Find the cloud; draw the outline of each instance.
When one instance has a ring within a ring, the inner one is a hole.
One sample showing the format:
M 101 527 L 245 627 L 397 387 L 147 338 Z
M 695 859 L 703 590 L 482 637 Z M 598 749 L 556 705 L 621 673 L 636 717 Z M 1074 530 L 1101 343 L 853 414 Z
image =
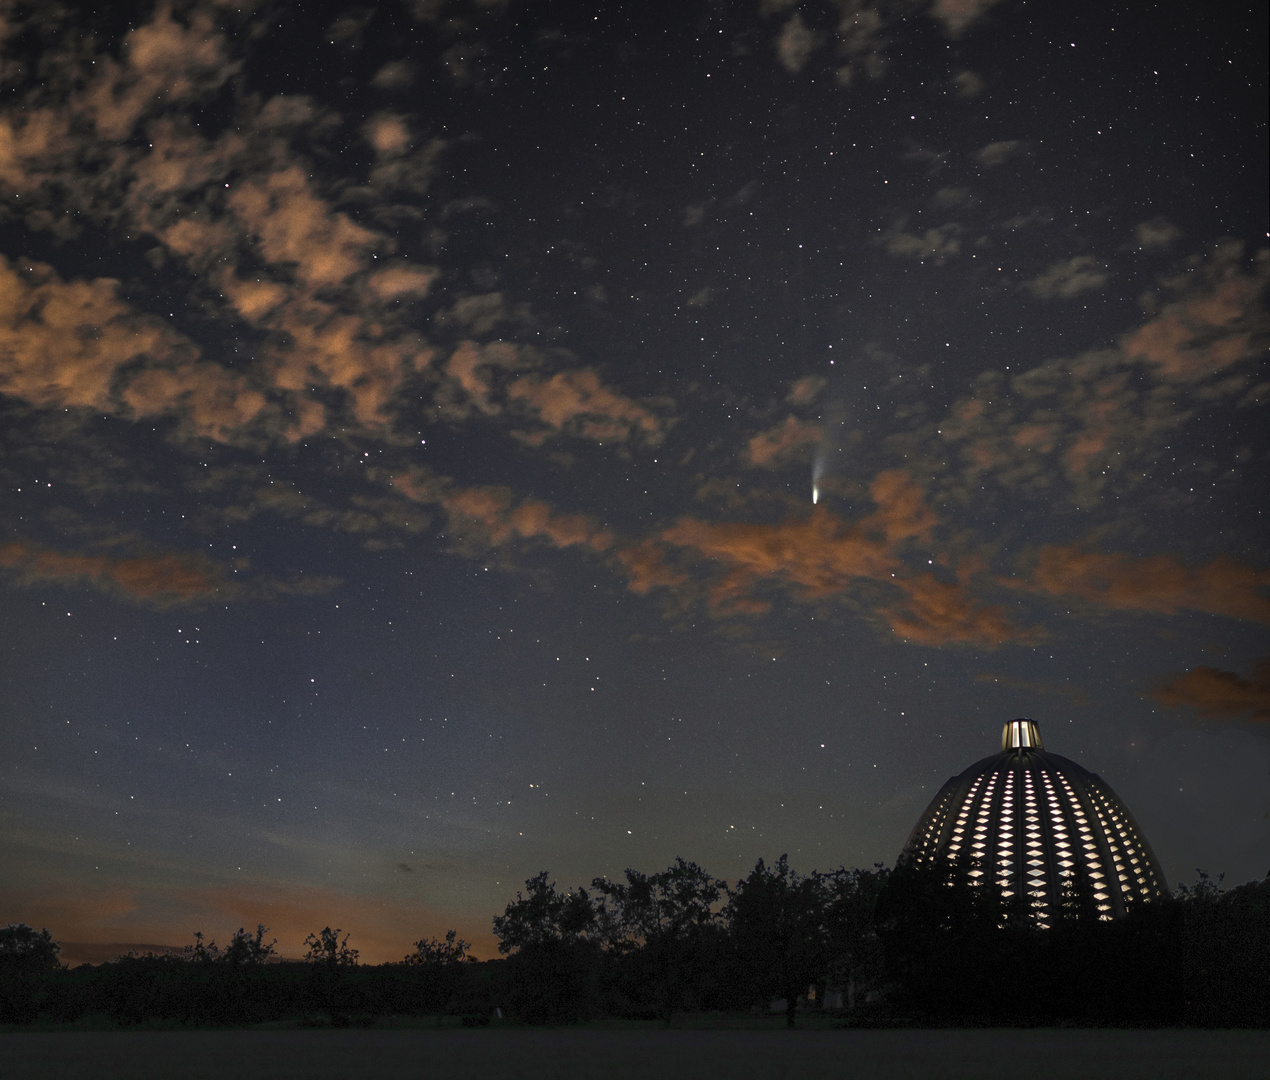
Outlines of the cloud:
M 1002 164 L 1022 151 L 1025 144 L 1020 140 L 1002 140 L 985 145 L 975 155 L 977 161 L 986 168 L 993 168 Z
M 376 113 L 364 127 L 380 158 L 359 195 L 366 222 L 336 207 L 321 188 L 320 172 L 291 143 L 301 135 L 310 143 L 338 133 L 339 119 L 298 95 L 259 100 L 232 85 L 234 124 L 210 139 L 195 122 L 191 108 L 222 90 L 240 66 L 216 21 L 233 21 L 235 13 L 201 8 L 177 18 L 163 5 L 123 41 L 122 60 L 63 51 L 48 80 L 28 86 L 0 117 L 0 179 L 19 183 L 30 228 L 62 228 L 81 218 L 160 246 L 149 253 L 154 264 L 175 258 L 195 275 L 194 306 L 220 306 L 223 321 L 239 317 L 267 335 L 250 370 L 229 371 L 218 365 L 187 368 L 199 350 L 158 320 L 124 309 L 110 280 L 65 283 L 66 300 L 84 307 L 73 348 L 56 351 L 57 365 L 74 367 L 86 405 L 135 417 L 183 416 L 186 432 L 230 441 L 248 425 L 254 434 L 296 441 L 332 422 L 388 434 L 392 401 L 406 379 L 426 366 L 432 353 L 405 320 L 405 302 L 427 297 L 437 270 L 388 260 L 396 241 L 371 226 L 386 193 L 395 186 L 416 192 L 426 187 L 438 149 L 435 139 L 416 151 L 406 118 L 387 112 Z M 113 405 L 104 399 L 116 369 L 128 364 L 161 370 L 140 380 Z M 77 209 L 74 219 L 61 212 L 68 203 Z M 178 343 L 185 354 L 167 356 Z
M 650 538 L 636 545 L 619 551 L 617 556 L 628 574 L 628 588 L 637 594 L 644 595 L 657 588 L 674 590 L 688 584 L 691 579 L 685 571 L 669 566 L 666 561 L 667 547 Z
M 422 298 L 426 295 L 438 275 L 437 268 L 409 266 L 403 263 L 377 272 L 369 277 L 368 286 L 371 292 L 381 300 L 388 301 L 408 297 Z
M 948 644 L 969 643 L 990 647 L 1009 641 L 1022 642 L 1036 639 L 1035 631 L 1022 631 L 1011 623 L 1000 606 L 981 604 L 973 600 L 961 584 L 940 581 L 930 572 L 896 582 L 906 595 L 903 603 L 879 609 L 895 633 L 906 640 L 919 644 L 936 646 Z
M 970 205 L 974 201 L 969 188 L 965 187 L 940 187 L 930 199 L 930 204 L 933 208 L 943 210 L 962 208 Z
M 98 134 L 109 141 L 124 141 L 147 111 L 174 106 L 204 96 L 224 83 L 241 66 L 227 58 L 225 37 L 216 31 L 210 10 L 196 8 L 190 12 L 188 26 L 173 20 L 170 9 L 160 5 L 152 21 L 133 30 L 125 37 L 122 50 L 128 59 L 122 66 L 106 56 L 95 66 L 99 75 L 83 95 L 87 112 L 92 116 Z
M 852 81 L 855 72 L 861 66 L 868 77 L 878 80 L 885 72 L 887 64 L 885 52 L 887 41 L 885 30 L 885 21 L 880 4 L 859 3 L 845 9 L 837 25 L 840 51 L 846 55 L 849 61 L 837 70 L 837 79 L 840 84 L 847 85 Z
M 972 100 L 980 97 L 986 88 L 986 84 L 980 75 L 969 69 L 962 69 L 955 74 L 953 80 L 956 92 L 959 97 L 966 100 Z
M 950 36 L 957 37 L 975 22 L 982 18 L 986 11 L 1002 0 L 933 0 L 930 11 L 931 16 L 942 22 Z
M 497 547 L 513 539 L 542 539 L 559 548 L 583 546 L 598 552 L 607 550 L 614 542 L 613 534 L 586 515 L 556 513 L 547 503 L 534 499 L 525 499 L 515 504 L 510 488 L 498 486 L 459 487 L 450 482 L 416 470 L 395 476 L 391 480 L 394 487 L 412 500 L 441 506 L 448 515 L 450 532 Z
M 538 351 L 504 343 L 461 342 L 442 371 L 422 378 L 437 350 L 419 335 L 440 269 L 395 258 L 402 198 L 425 192 L 444 144 L 436 139 L 419 148 L 408 117 L 392 111 L 373 112 L 360 128 L 377 155 L 362 186 L 340 188 L 342 203 L 295 144 L 344 134 L 340 119 L 297 94 L 259 100 L 238 90 L 231 42 L 207 10 L 177 17 L 166 6 L 126 37 L 119 62 L 99 55 L 93 65 L 66 51 L 56 86 L 31 85 L 0 120 L 0 181 L 10 181 L 52 222 L 71 219 L 60 211 L 69 198 L 88 220 L 157 244 L 150 261 L 178 260 L 197 280 L 190 299 L 228 324 L 240 319 L 259 335 L 251 356 L 230 366 L 199 359 L 200 348 L 163 319 L 131 309 L 112 279 L 65 282 L 44 265 L 0 263 L 0 391 L 42 408 L 78 405 L 137 420 L 177 418 L 179 433 L 226 442 L 276 439 L 295 442 L 330 428 L 391 440 L 403 410 L 431 391 L 438 414 L 455 421 L 475 413 L 497 418 L 530 447 L 560 434 L 602 442 L 660 443 L 669 423 L 646 402 L 633 401 L 587 365 L 562 370 Z M 526 313 L 497 292 L 455 297 L 448 310 L 433 313 L 432 326 L 478 339 L 525 321 Z M 210 138 L 194 122 L 189 108 L 228 84 L 238 109 L 233 126 Z M 399 63 L 381 69 L 378 84 L 389 89 L 403 85 L 411 71 Z
M 355 223 L 345 214 L 331 211 L 325 202 L 314 193 L 309 179 L 298 166 L 292 165 L 278 171 L 242 182 L 232 189 L 227 203 L 245 230 L 255 238 L 259 253 L 266 262 L 292 268 L 299 282 L 318 289 L 341 284 L 364 268 L 376 237 L 372 232 Z
M 170 368 L 152 368 L 137 373 L 120 392 L 135 417 L 180 413 L 186 416 L 194 434 L 221 441 L 228 441 L 265 411 L 266 396 L 251 387 L 244 377 L 213 364 L 199 363 Z
M 1069 495 L 1082 504 L 1093 500 L 1108 481 L 1120 479 L 1152 451 L 1152 439 L 1176 421 L 1176 410 L 1166 401 L 1155 401 L 1131 377 L 1130 366 L 1117 350 L 1105 350 L 1046 363 L 1006 380 L 1001 373 L 981 374 L 970 397 L 959 400 L 935 426 L 932 452 L 944 461 L 951 455 L 960 462 L 962 484 L 974 487 L 988 475 L 1001 485 L 1040 493 L 1057 491 L 1065 481 Z
M 990 476 L 1001 485 L 1050 496 L 1061 491 L 1080 505 L 1091 505 L 1108 485 L 1137 485 L 1150 475 L 1160 444 L 1192 416 L 1197 401 L 1232 399 L 1239 404 L 1255 402 L 1266 386 L 1255 381 L 1258 363 L 1270 338 L 1270 323 L 1261 298 L 1270 283 L 1270 255 L 1257 254 L 1247 266 L 1237 245 L 1228 244 L 1195 261 L 1191 271 L 1165 282 L 1169 302 L 1155 305 L 1148 321 L 1122 335 L 1116 346 L 1049 360 L 1014 374 L 988 370 L 977 378 L 971 395 L 956 402 L 926 434 L 929 452 L 936 461 L 957 461 L 965 491 Z M 1178 384 L 1200 384 L 1195 395 L 1178 395 Z
M 1123 338 L 1120 345 L 1127 356 L 1153 365 L 1157 373 L 1166 380 L 1181 382 L 1199 380 L 1243 360 L 1262 357 L 1270 326 L 1261 298 L 1270 282 L 1270 252 L 1259 252 L 1250 273 L 1241 268 L 1236 250 L 1220 251 L 1201 267 L 1200 273 L 1187 275 L 1169 284 L 1172 291 L 1183 294 L 1178 300 L 1164 305 L 1156 317 Z
M 824 378 L 816 375 L 808 375 L 797 380 L 792 384 L 786 400 L 788 404 L 804 406 L 810 404 L 824 387 L 828 381 Z
M 50 266 L 29 260 L 14 265 L 0 254 L 0 392 L 17 397 L 37 406 L 82 406 L 105 412 L 118 411 L 110 394 L 121 368 L 150 360 L 197 355 L 191 343 L 154 317 L 140 314 L 118 298 L 118 282 L 107 278 L 64 282 Z
M 897 228 L 887 235 L 884 242 L 887 251 L 894 255 L 932 260 L 941 265 L 949 256 L 960 253 L 963 229 L 958 223 L 948 223 L 941 226 L 930 228 L 919 234 L 907 233 Z
M 16 574 L 20 582 L 31 584 L 41 581 L 65 583 L 87 582 L 101 588 L 120 593 L 135 601 L 161 607 L 204 599 L 227 589 L 227 585 L 217 570 L 205 559 L 192 556 L 163 555 L 119 558 L 100 555 L 68 554 L 30 544 L 11 542 L 0 546 L 0 567 Z
M 575 368 L 548 374 L 527 369 L 546 363 L 538 351 L 499 341 L 483 344 L 464 340 L 453 352 L 444 368 L 451 381 L 448 397 L 443 395 L 442 408 L 456 420 L 472 409 L 490 417 L 507 414 L 518 429 L 513 434 L 525 445 L 538 446 L 554 435 L 565 434 L 601 442 L 625 442 L 635 440 L 654 446 L 663 439 L 667 422 L 652 411 L 603 383 L 595 369 Z
M 508 400 L 526 408 L 556 434 L 563 431 L 602 442 L 638 439 L 650 445 L 659 443 L 664 435 L 664 422 L 649 410 L 602 383 L 598 374 L 592 369 L 582 368 L 555 373 L 549 377 L 537 375 L 520 376 L 509 383 L 506 390 Z
M 363 130 L 368 141 L 379 154 L 386 156 L 397 156 L 409 148 L 412 140 L 408 125 L 404 117 L 390 113 L 379 113 L 372 117 L 365 125 Z
M 1102 286 L 1110 276 L 1107 269 L 1090 256 L 1075 256 L 1069 259 L 1053 264 L 1042 274 L 1036 278 L 1024 283 L 1022 287 L 1042 299 L 1070 299 L 1082 293 Z
M 1169 249 L 1181 235 L 1181 230 L 1161 216 L 1138 224 L 1134 229 L 1137 245 L 1144 250 L 1153 251 L 1163 251 Z
M 1002 584 L 1055 597 L 1075 597 L 1112 610 L 1174 614 L 1184 609 L 1241 620 L 1270 623 L 1270 597 L 1264 594 L 1270 583 L 1270 570 L 1257 570 L 1221 556 L 1200 567 L 1189 567 L 1166 555 L 1139 558 L 1064 545 L 1049 545 L 1039 549 L 1033 569 L 1023 578 L 1002 580 Z
M 1148 692 L 1147 696 L 1161 705 L 1170 708 L 1189 707 L 1206 717 L 1245 717 L 1253 721 L 1270 722 L 1270 657 L 1256 662 L 1252 679 L 1246 679 L 1235 673 L 1208 666 L 1197 667 Z
M 855 585 L 874 583 L 883 586 L 883 597 L 869 602 L 897 635 L 919 644 L 971 643 L 988 646 L 1029 636 L 1010 625 L 1001 610 L 982 606 L 971 598 L 963 583 L 940 582 L 929 573 L 911 574 L 904 563 L 901 550 L 911 541 L 931 542 L 938 519 L 925 502 L 923 490 L 902 470 L 887 470 L 876 475 L 869 489 L 877 510 L 850 524 L 821 507 L 806 517 L 790 518 L 775 524 L 711 522 L 685 517 L 622 559 L 632 571 L 632 590 L 647 592 L 663 583 L 670 589 L 681 583 L 666 566 L 663 552 L 677 547 L 687 556 L 705 559 L 721 567 L 706 586 L 710 613 L 720 617 L 763 613 L 772 606 L 767 596 L 774 589 L 787 589 L 796 600 L 813 601 L 846 596 Z
M 371 81 L 376 88 L 388 91 L 404 89 L 413 83 L 415 76 L 413 67 L 405 61 L 392 61 L 387 63 L 377 71 Z
M 782 27 L 777 39 L 776 45 L 778 58 L 783 67 L 793 75 L 801 72 L 811 54 L 818 45 L 818 36 L 805 25 L 799 12 L 795 12 Z
M 749 440 L 747 450 L 750 463 L 760 467 L 773 467 L 775 462 L 788 452 L 806 444 L 821 441 L 821 432 L 818 426 L 799 421 L 792 415 L 787 417 L 782 425 L 756 435 Z

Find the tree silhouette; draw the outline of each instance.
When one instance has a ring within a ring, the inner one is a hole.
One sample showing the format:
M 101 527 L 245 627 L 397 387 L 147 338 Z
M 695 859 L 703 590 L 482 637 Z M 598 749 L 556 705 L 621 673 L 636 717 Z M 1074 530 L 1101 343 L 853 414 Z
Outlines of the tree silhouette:
M 494 935 L 499 938 L 499 952 L 505 953 L 531 946 L 579 940 L 593 933 L 597 927 L 595 906 L 585 889 L 579 888 L 563 894 L 556 891 L 555 883 L 548 881 L 549 872 L 543 871 L 525 882 L 526 895 L 518 891 L 515 900 L 508 904 L 503 915 L 493 917 Z
M 329 1013 L 332 1027 L 348 1027 L 351 1013 L 358 1003 L 347 978 L 347 973 L 357 966 L 359 951 L 348 946 L 348 934 L 341 941 L 339 928 L 333 930 L 328 926 L 316 934 L 310 934 L 305 941 L 308 950 L 304 958 L 308 966 L 307 995 L 310 1006 Z
M 624 883 L 598 878 L 591 882 L 599 897 L 597 912 L 599 935 L 608 953 L 616 955 L 626 977 L 623 981 L 629 997 L 648 996 L 663 1020 L 669 1024 L 674 1012 L 698 1003 L 702 982 L 708 973 L 710 953 L 717 952 L 719 916 L 715 909 L 727 883 L 712 877 L 696 864 L 679 858 L 665 871 L 648 876 L 628 867 Z
M 596 998 L 599 948 L 596 906 L 584 888 L 559 893 L 546 870 L 525 881 L 525 893 L 517 892 L 516 899 L 508 904 L 503 915 L 493 917 L 493 931 L 499 939 L 499 953 L 510 954 L 509 965 L 513 1010 L 528 1022 L 574 1022 L 593 1010 Z
M 825 896 L 821 881 L 815 876 L 804 878 L 789 868 L 786 854 L 770 870 L 761 858 L 749 876 L 736 883 L 724 912 L 748 984 L 763 1001 L 783 996 L 786 1002 L 786 1025 L 794 1028 L 798 1000 L 823 973 L 826 953 Z
M 23 923 L 6 925 L 0 932 L 0 964 L 5 972 L 23 971 L 33 973 L 59 970 L 59 960 L 60 946 L 53 938 L 47 927 L 38 931 Z
M 889 877 L 889 871 L 879 863 L 871 870 L 840 868 L 836 871 L 814 874 L 824 901 L 825 971 L 817 1002 L 822 1002 L 830 983 L 845 991 L 847 1009 L 855 1009 L 860 993 L 879 987 L 883 976 L 884 962 L 881 946 L 874 928 L 875 912 L 879 897 Z
M 33 1019 L 38 1011 L 42 993 L 53 974 L 62 970 L 58 958 L 60 947 L 47 928 L 38 931 L 23 923 L 9 924 L 0 930 L 0 1023 L 26 1023 Z
M 434 938 L 422 939 L 414 943 L 415 951 L 405 956 L 402 962 L 406 964 L 429 967 L 439 967 L 456 964 L 472 959 L 469 954 L 472 944 L 457 937 L 457 932 L 452 929 L 446 932 L 444 942 Z
M 308 949 L 304 958 L 305 962 L 330 968 L 336 968 L 356 966 L 360 950 L 350 948 L 347 943 L 350 936 L 346 934 L 342 941 L 339 939 L 340 929 L 333 930 L 328 926 L 317 934 L 309 934 L 304 943 Z

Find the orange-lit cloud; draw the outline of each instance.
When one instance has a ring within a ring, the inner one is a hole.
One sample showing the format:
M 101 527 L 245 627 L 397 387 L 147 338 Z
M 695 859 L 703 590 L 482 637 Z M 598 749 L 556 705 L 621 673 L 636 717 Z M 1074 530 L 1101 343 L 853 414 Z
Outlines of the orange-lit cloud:
M 132 599 L 161 606 L 204 598 L 224 588 L 224 583 L 205 560 L 184 556 L 165 555 L 130 558 L 115 558 L 99 555 L 67 554 L 32 545 L 12 542 L 0 546 L 0 567 L 16 573 L 20 580 L 31 582 L 43 580 L 66 582 L 86 581 L 99 587 L 117 590 Z
M 560 372 L 548 377 L 525 375 L 511 381 L 506 390 L 508 399 L 527 407 L 554 432 L 565 430 L 599 441 L 625 441 L 636 437 L 649 444 L 659 443 L 664 434 L 662 421 L 652 412 L 603 384 L 595 371 L 584 368 Z
M 912 541 L 931 541 L 938 518 L 926 503 L 922 489 L 902 469 L 878 473 L 869 490 L 877 510 L 854 523 L 844 522 L 822 506 L 806 517 L 788 519 L 776 524 L 720 523 L 684 518 L 657 536 L 658 541 L 719 564 L 723 571 L 708 585 L 709 605 L 715 615 L 759 614 L 771 607 L 766 595 L 774 587 L 792 587 L 796 599 L 813 600 L 845 595 L 854 583 L 883 583 L 893 597 L 877 604 L 877 610 L 899 636 L 924 645 L 970 642 L 988 646 L 1029 636 L 1013 627 L 999 609 L 981 605 L 970 596 L 964 582 L 942 583 L 929 573 L 911 574 L 902 557 L 902 547 Z M 678 579 L 666 569 L 660 550 L 647 543 L 624 555 L 634 591 L 645 592 L 662 585 L 673 588 Z
M 292 267 L 301 283 L 317 288 L 338 285 L 365 268 L 375 236 L 372 232 L 352 222 L 345 214 L 333 211 L 313 191 L 308 177 L 295 165 L 265 176 L 249 180 L 234 187 L 227 201 L 238 219 L 255 241 L 264 260 L 272 264 Z
M 1235 398 L 1251 401 L 1257 397 L 1251 361 L 1263 355 L 1270 329 L 1260 298 L 1270 281 L 1270 257 L 1258 255 L 1247 272 L 1234 245 L 1212 252 L 1194 273 L 1167 283 L 1176 300 L 1163 306 L 1149 322 L 1122 337 L 1118 347 L 1099 349 L 1046 362 L 1008 377 L 1002 372 L 986 371 L 977 379 L 973 395 L 954 404 L 936 426 L 940 457 L 953 453 L 967 485 L 979 484 L 985 474 L 1004 485 L 1065 493 L 1082 505 L 1091 505 L 1109 483 L 1132 483 L 1141 476 L 1159 440 L 1191 416 L 1192 403 L 1178 398 L 1178 383 L 1209 379 L 1198 393 L 1208 400 Z M 1041 278 L 1047 295 L 1069 295 L 1090 266 L 1061 263 Z
M 619 551 L 617 555 L 628 576 L 628 587 L 635 593 L 643 595 L 655 588 L 675 589 L 686 585 L 691 579 L 687 573 L 669 566 L 666 561 L 666 547 L 649 538 L 636 545 Z
M 801 422 L 791 415 L 780 426 L 758 434 L 750 439 L 748 445 L 748 454 L 750 462 L 754 465 L 764 467 L 772 466 L 774 460 L 783 456 L 786 452 L 809 443 L 818 442 L 821 437 L 820 429 L 814 425 Z
M 1155 318 L 1126 336 L 1121 343 L 1126 356 L 1152 364 L 1161 378 L 1175 382 L 1199 379 L 1226 368 L 1240 360 L 1264 356 L 1267 328 L 1265 311 L 1259 299 L 1270 282 L 1270 258 L 1259 256 L 1251 274 L 1244 272 L 1235 258 L 1219 253 L 1200 276 L 1198 286 L 1189 278 L 1182 283 L 1187 293 L 1174 303 L 1166 304 Z
M 181 413 L 187 415 L 195 434 L 225 442 L 262 414 L 267 404 L 264 394 L 252 388 L 244 377 L 213 364 L 199 363 L 173 368 L 153 368 L 139 372 L 124 387 L 120 395 L 137 417 Z
M 524 347 L 469 341 L 458 347 L 436 377 L 416 378 L 433 364 L 435 346 L 421 339 L 415 302 L 429 297 L 440 270 L 395 256 L 397 227 L 381 227 L 380 210 L 425 192 L 445 143 L 416 140 L 408 117 L 384 110 L 371 115 L 362 129 L 377 156 L 361 186 L 334 196 L 295 144 L 299 132 L 319 133 L 341 121 L 303 96 L 240 97 L 234 128 L 208 138 L 194 121 L 188 107 L 221 89 L 238 68 L 224 27 L 237 16 L 201 7 L 178 13 L 162 5 L 147 22 L 127 34 L 115 59 L 106 55 L 57 87 L 31 90 L 0 119 L 0 181 L 21 194 L 32 227 L 77 229 L 48 193 L 71 188 L 77 205 L 153 247 L 151 259 L 179 261 L 199 282 L 197 304 L 219 305 L 228 320 L 242 319 L 262 335 L 259 344 L 235 367 L 198 361 L 198 348 L 161 319 L 131 310 L 109 279 L 62 283 L 47 267 L 0 264 L 0 391 L 42 407 L 79 405 L 136 418 L 180 417 L 180 432 L 222 441 L 305 438 L 332 426 L 390 439 L 399 409 L 432 391 L 439 414 L 458 420 L 474 411 L 503 418 L 523 444 L 535 446 L 560 433 L 601 442 L 661 442 L 668 422 L 647 404 L 630 399 L 587 366 L 564 370 Z M 482 338 L 526 315 L 497 292 L 454 296 L 451 308 L 433 315 L 432 326 Z M 407 71 L 400 65 L 383 76 L 394 86 Z
M 273 388 L 264 372 L 256 371 L 256 384 L 247 375 L 198 359 L 198 350 L 190 341 L 155 317 L 138 313 L 119 298 L 114 280 L 64 281 L 49 267 L 33 261 L 15 265 L 0 255 L 0 392 L 42 407 L 71 406 L 133 417 L 182 416 L 192 434 L 227 441 L 270 414 L 278 426 L 305 434 L 320 426 L 321 406 L 304 398 L 294 401 L 286 419 L 269 403 L 268 390 L 306 387 L 315 377 L 308 368 L 322 369 L 324 383 L 343 385 L 353 396 L 360 412 L 375 420 L 385 398 L 382 386 L 400 383 L 402 368 L 419 362 L 419 353 L 406 355 L 351 343 L 351 332 L 343 326 L 293 324 L 291 357 L 295 366 L 311 361 L 297 376 L 275 378 Z M 303 347 L 319 337 L 322 344 L 315 357 Z M 367 370 L 381 377 L 370 385 Z
M 1164 707 L 1192 707 L 1205 717 L 1242 717 L 1261 722 L 1270 721 L 1270 657 L 1256 663 L 1252 679 L 1246 679 L 1235 673 L 1208 666 L 1194 668 L 1149 692 L 1148 696 Z
M 156 318 L 139 314 L 117 297 L 118 282 L 103 277 L 89 281 L 64 281 L 47 265 L 31 261 L 14 264 L 0 255 L 0 391 L 38 406 L 83 406 L 102 411 L 116 411 L 110 393 L 123 366 L 196 353 L 191 344 Z
M 1166 555 L 1136 559 L 1122 554 L 1097 552 L 1071 546 L 1053 545 L 1040 548 L 1033 568 L 1026 578 L 1003 580 L 1002 584 L 1052 596 L 1073 596 L 1110 609 L 1172 614 L 1184 609 L 1249 621 L 1270 622 L 1270 597 L 1264 594 L 1270 583 L 1270 571 L 1259 571 L 1222 556 L 1205 565 L 1191 568 Z
M 607 550 L 615 540 L 612 533 L 598 526 L 593 519 L 581 514 L 558 514 L 540 500 L 526 499 L 515 504 L 509 488 L 492 486 L 463 488 L 419 474 L 406 474 L 392 477 L 392 485 L 412 500 L 440 505 L 447 513 L 452 531 L 470 536 L 474 526 L 480 540 L 493 545 L 501 545 L 514 538 L 545 540 L 555 547 L 585 546 L 597 552 Z
M 929 572 L 897 582 L 906 595 L 903 603 L 881 611 L 897 635 L 907 640 L 923 645 L 940 645 L 956 643 L 974 643 L 990 646 L 1012 641 L 1032 640 L 1035 632 L 1024 632 L 1010 622 L 1001 607 L 977 603 L 961 584 L 941 581 Z
M 99 62 L 100 73 L 84 95 L 86 110 L 93 118 L 97 132 L 104 140 L 123 141 L 147 111 L 188 101 L 212 91 L 232 75 L 238 65 L 227 59 L 224 36 L 216 31 L 211 11 L 196 8 L 188 13 L 188 26 L 173 20 L 170 8 L 160 6 L 152 21 L 131 31 L 124 40 L 123 51 L 127 61 L 121 65 L 107 57 Z
M 444 366 L 456 393 L 444 406 L 446 413 L 460 419 L 473 409 L 490 416 L 506 415 L 517 428 L 513 433 L 522 442 L 535 447 L 560 432 L 601 442 L 624 442 L 636 440 L 655 446 L 664 437 L 665 421 L 649 409 L 604 384 L 595 370 L 582 368 L 560 371 L 550 375 L 528 369 L 544 362 L 535 351 L 500 341 L 482 344 L 466 339 L 453 352 Z
M 804 406 L 810 404 L 827 382 L 822 376 L 808 375 L 797 380 L 792 384 L 786 400 L 789 404 Z
M 72 220 L 41 209 L 42 192 L 71 188 L 76 205 L 141 239 L 160 242 L 150 255 L 180 261 L 234 314 L 269 334 L 261 362 L 233 372 L 214 364 L 191 368 L 199 350 L 160 320 L 128 310 L 109 280 L 61 283 L 42 267 L 20 270 L 33 280 L 17 283 L 6 263 L 0 277 L 0 382 L 0 390 L 40 405 L 77 404 L 137 417 L 182 416 L 188 433 L 223 440 L 236 439 L 244 430 L 296 440 L 321 430 L 331 418 L 312 392 L 340 389 L 349 408 L 335 420 L 384 432 L 402 382 L 428 364 L 432 351 L 401 323 L 403 301 L 426 296 L 438 271 L 387 259 L 395 245 L 391 238 L 334 207 L 289 139 L 301 127 L 316 132 L 333 121 L 304 97 L 244 98 L 234 128 L 208 139 L 192 121 L 187 107 L 222 87 L 238 67 L 220 23 L 236 17 L 201 6 L 176 15 L 161 5 L 151 19 L 124 37 L 118 60 L 104 55 L 59 89 L 35 90 L 0 120 L 0 181 L 34 197 L 21 203 L 34 227 L 74 228 Z M 433 145 L 414 151 L 404 119 L 383 113 L 367 128 L 396 184 L 419 184 L 437 150 Z M 127 141 L 141 127 L 145 139 Z

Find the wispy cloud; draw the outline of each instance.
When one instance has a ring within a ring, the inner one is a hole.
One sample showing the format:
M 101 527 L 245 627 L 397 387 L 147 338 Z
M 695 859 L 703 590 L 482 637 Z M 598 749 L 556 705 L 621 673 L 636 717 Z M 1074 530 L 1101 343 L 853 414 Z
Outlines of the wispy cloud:
M 22 582 L 48 581 L 71 582 L 85 581 L 96 586 L 113 589 L 133 600 L 159 606 L 205 599 L 218 592 L 233 593 L 237 587 L 227 582 L 223 571 L 204 558 L 168 554 L 127 558 L 61 552 L 29 544 L 10 542 L 0 546 L 0 568 L 10 571 Z
M 1206 666 L 1196 667 L 1151 690 L 1147 696 L 1161 705 L 1170 708 L 1192 708 L 1202 716 L 1210 718 L 1247 718 L 1254 721 L 1270 722 L 1270 657 L 1257 662 L 1252 678 L 1244 678 L 1237 673 Z
M 1270 584 L 1270 570 L 1258 570 L 1222 556 L 1202 566 L 1190 567 L 1167 555 L 1141 558 L 1065 545 L 1047 545 L 1038 550 L 1033 568 L 1021 577 L 1003 580 L 1003 584 L 1056 597 L 1072 597 L 1112 610 L 1175 614 L 1183 609 L 1256 622 L 1270 622 L 1270 597 L 1263 592 Z
M 780 592 L 796 601 L 849 600 L 874 613 L 900 638 L 920 644 L 972 643 L 989 647 L 1008 640 L 1030 640 L 1034 633 L 1014 627 L 1001 609 L 974 598 L 964 580 L 941 580 L 931 571 L 913 572 L 904 553 L 910 546 L 931 544 L 938 519 L 925 501 L 922 489 L 903 470 L 888 470 L 876 475 L 869 489 L 876 510 L 854 522 L 845 521 L 821 507 L 808 516 L 787 518 L 775 524 L 706 521 L 685 517 L 623 558 L 632 576 L 631 589 L 640 592 L 682 584 L 695 558 L 719 568 L 704 583 L 707 606 L 717 618 L 761 614 L 771 609 L 773 595 Z M 672 564 L 666 556 L 676 548 L 682 557 Z M 861 586 L 874 590 L 864 597 Z
M 1054 264 L 1038 277 L 1024 283 L 1024 288 L 1042 299 L 1069 299 L 1102 286 L 1110 276 L 1108 269 L 1090 256 L 1075 256 Z

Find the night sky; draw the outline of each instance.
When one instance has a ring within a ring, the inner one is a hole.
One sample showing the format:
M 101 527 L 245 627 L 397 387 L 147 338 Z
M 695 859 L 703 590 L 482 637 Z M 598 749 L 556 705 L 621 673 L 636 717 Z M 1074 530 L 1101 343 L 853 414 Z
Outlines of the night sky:
M 1270 870 L 1270 608 L 1266 6 L 988 0 L 682 0 L 676 4 L 407 0 L 353 6 L 230 1 L 81 5 L 0 2 L 0 920 L 49 927 L 72 962 L 266 924 L 284 956 L 328 923 L 375 963 L 453 927 L 492 957 L 491 916 L 544 868 L 563 888 L 687 858 L 731 882 L 784 852 L 798 871 L 892 862 L 941 782 L 997 749 L 1004 720 L 1034 717 L 1050 749 L 1100 774 L 1130 807 L 1175 886 L 1202 868 L 1237 885 Z

